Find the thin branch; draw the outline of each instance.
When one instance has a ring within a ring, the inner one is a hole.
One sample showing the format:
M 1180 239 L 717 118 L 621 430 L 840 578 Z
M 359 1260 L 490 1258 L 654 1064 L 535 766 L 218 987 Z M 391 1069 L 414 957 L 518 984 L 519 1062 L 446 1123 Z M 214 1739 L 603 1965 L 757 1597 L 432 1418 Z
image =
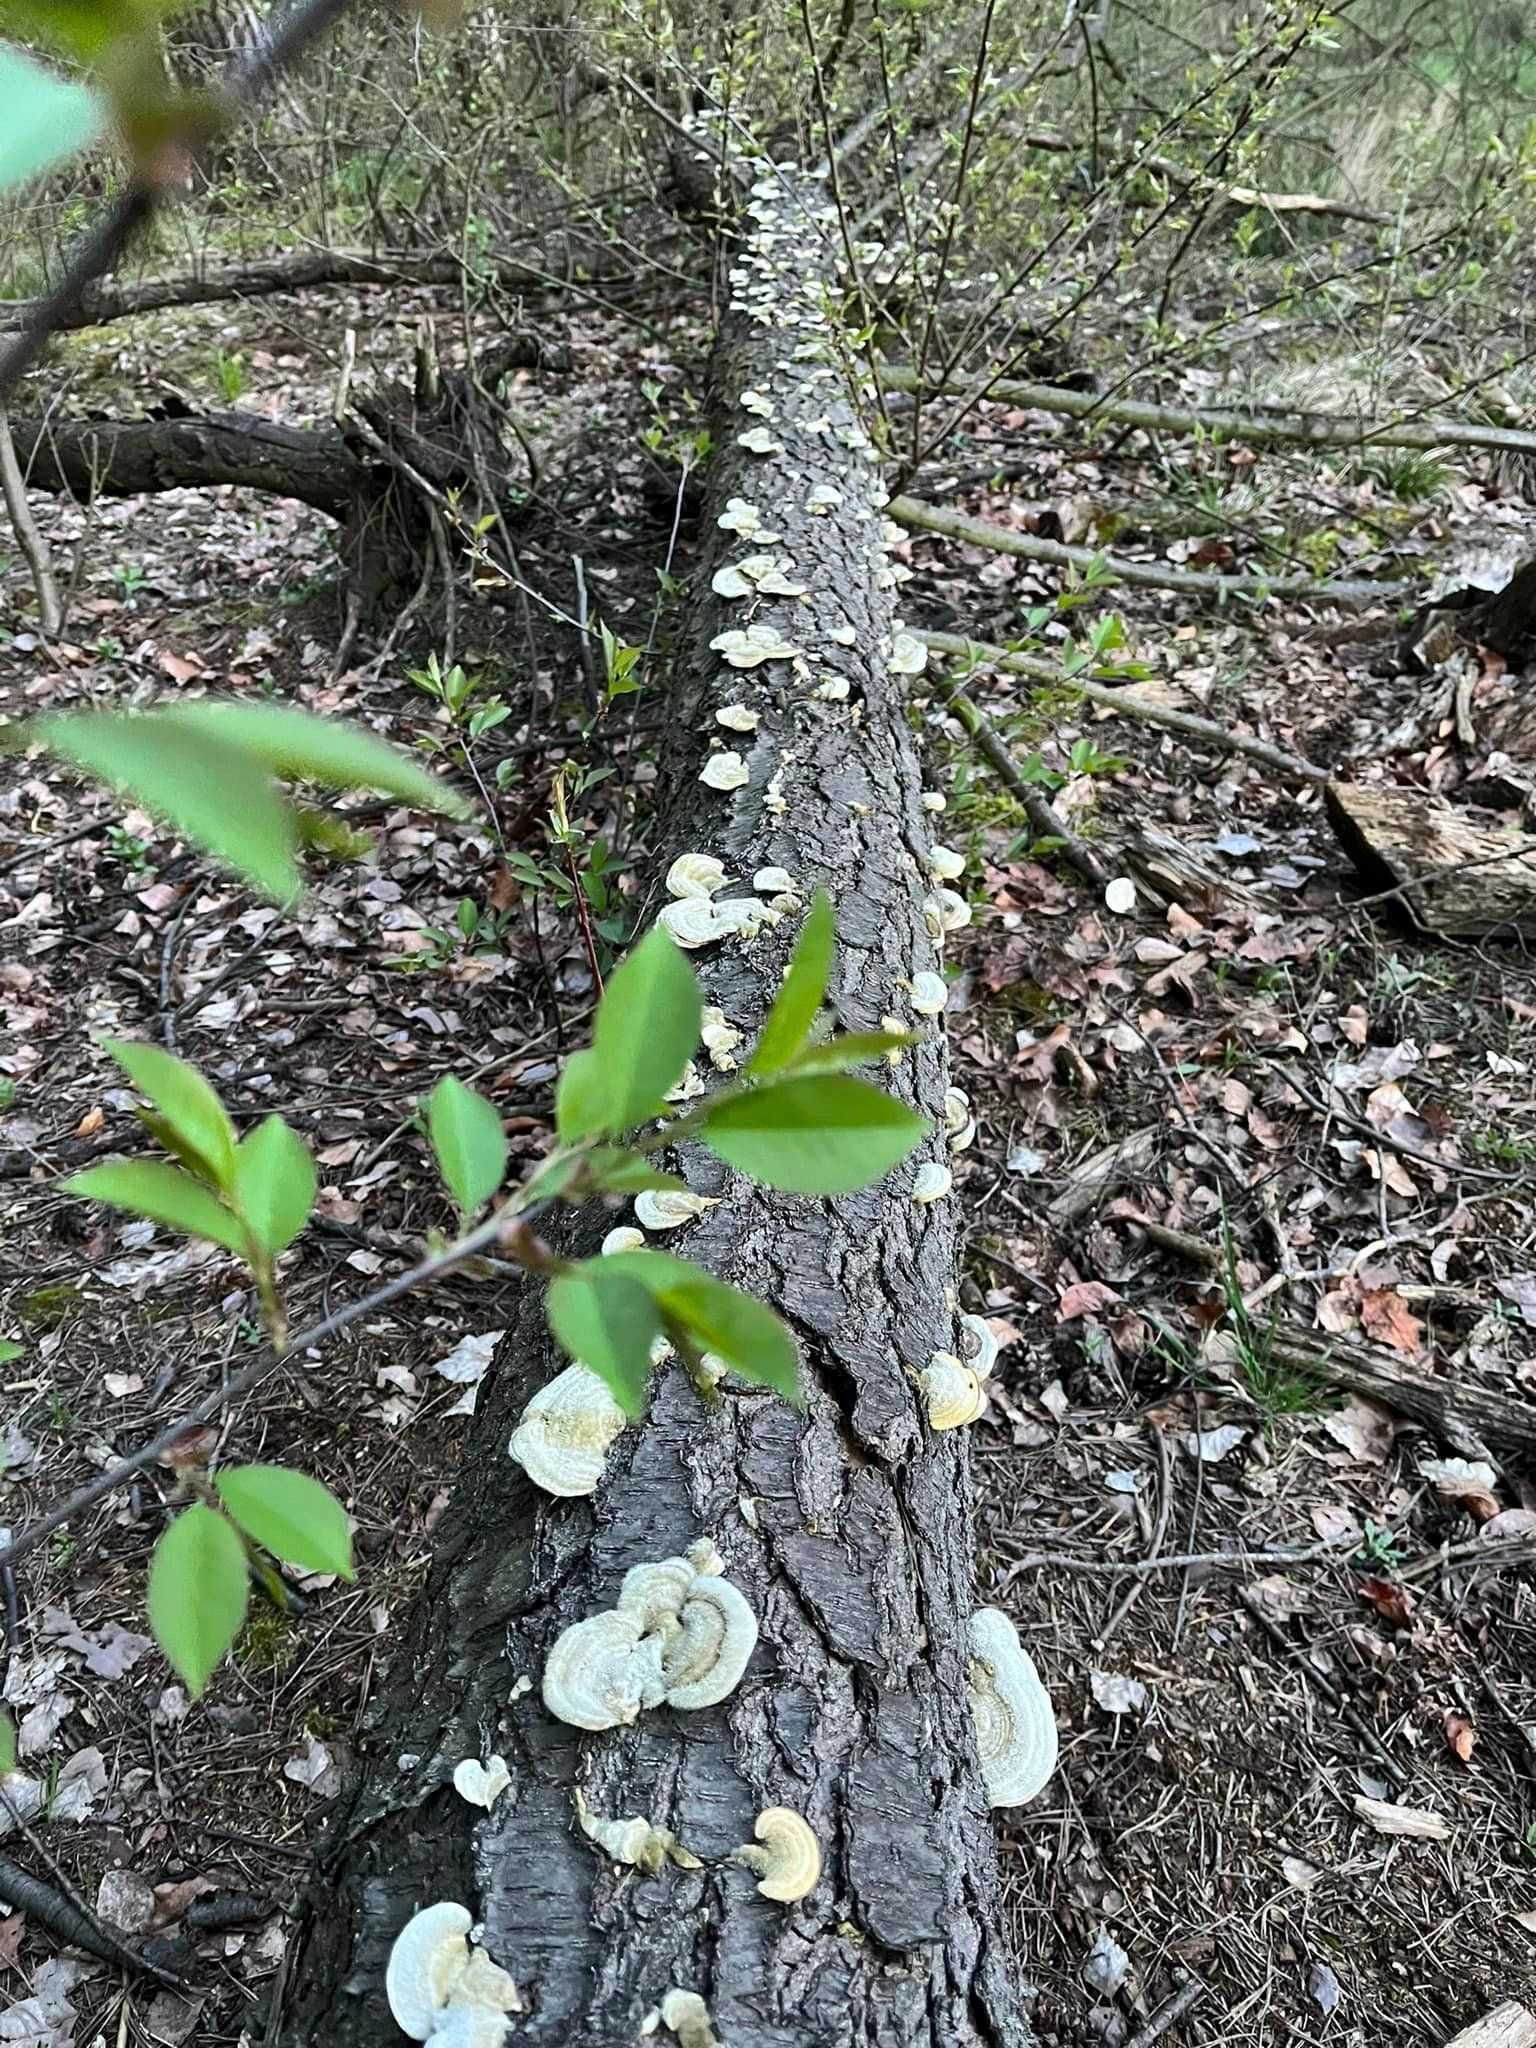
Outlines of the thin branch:
M 58 286 L 30 308 L 28 318 L 0 355 L 0 399 L 4 398 L 39 354 L 52 334 L 76 320 L 87 287 L 115 268 L 141 230 L 152 219 L 168 189 L 137 175 L 117 202 L 76 246 Z M 221 86 L 233 110 L 243 109 L 256 101 L 275 78 L 338 20 L 353 0 L 302 0 L 288 9 L 226 70 Z
M 1123 583 L 1209 597 L 1304 598 L 1346 606 L 1399 603 L 1414 591 L 1413 583 L 1278 577 L 1270 580 L 1261 573 L 1236 576 L 1201 573 L 1162 563 L 1146 563 L 1014 532 L 902 494 L 885 506 L 886 515 L 909 528 L 933 532 L 969 545 L 1066 568 L 1086 570 L 1097 563 Z
M 984 383 L 983 397 L 1081 419 L 1112 421 L 1149 431 L 1185 436 L 1204 435 L 1256 445 L 1290 445 L 1312 447 L 1390 447 L 1429 451 L 1458 447 L 1536 454 L 1536 432 L 1445 420 L 1398 423 L 1301 412 L 1264 418 L 1219 409 L 1186 409 L 1001 378 Z M 905 365 L 881 364 L 880 377 L 886 388 L 930 396 L 939 392 L 975 398 L 976 380 L 949 379 L 940 384 Z
M 0 406 L 0 487 L 17 542 L 27 563 L 38 601 L 40 630 L 45 640 L 52 640 L 61 632 L 64 618 L 48 547 L 33 517 L 6 412 Z
M 1014 653 L 995 645 L 945 633 L 920 631 L 915 634 L 932 652 L 983 662 L 1055 689 L 1071 691 L 1111 711 L 1171 730 L 1221 749 L 1245 754 L 1293 780 L 1320 783 L 1330 780 L 1329 771 L 1258 738 L 1233 732 L 1209 720 L 1140 698 L 1129 683 L 1116 687 L 1084 677 L 1064 675 L 1059 666 Z

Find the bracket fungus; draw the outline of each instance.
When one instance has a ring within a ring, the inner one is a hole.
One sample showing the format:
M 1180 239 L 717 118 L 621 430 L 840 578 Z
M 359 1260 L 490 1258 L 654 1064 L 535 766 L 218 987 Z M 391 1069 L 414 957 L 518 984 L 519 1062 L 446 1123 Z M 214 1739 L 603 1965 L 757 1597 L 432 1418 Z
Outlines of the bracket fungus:
M 954 881 L 962 874 L 966 863 L 964 857 L 955 850 L 940 844 L 934 844 L 928 851 L 927 864 L 931 872 L 942 881 Z
M 808 595 L 808 586 L 793 579 L 789 572 L 793 565 L 787 557 L 765 553 L 750 556 L 735 564 L 728 564 L 717 570 L 711 580 L 711 588 L 717 595 L 737 599 L 759 595 L 798 598 Z
M 962 1314 L 957 1319 L 959 1335 L 958 1341 L 961 1355 L 982 1378 L 989 1376 L 1000 1348 L 998 1341 L 985 1319 L 975 1314 Z
M 600 1246 L 600 1254 L 607 1255 L 644 1248 L 646 1243 L 645 1232 L 632 1226 L 617 1226 L 605 1235 Z
M 436 2048 L 500 2048 L 509 2030 L 503 2014 L 522 2009 L 513 1978 L 480 1950 L 470 1948 L 471 1914 L 456 1902 L 439 1902 L 418 1912 L 395 1937 L 386 1966 L 385 1989 L 390 2011 L 398 2026 L 411 2040 L 436 2044 Z
M 724 751 L 711 756 L 697 779 L 707 786 L 723 792 L 728 792 L 745 786 L 750 778 L 749 772 L 740 754 L 733 751 Z
M 511 1784 L 511 1774 L 504 1757 L 494 1753 L 484 1765 L 474 1758 L 463 1759 L 454 1769 L 452 1782 L 459 1796 L 467 1802 L 489 1811 Z
M 919 1164 L 912 1191 L 912 1200 L 919 1205 L 927 1205 L 945 1198 L 953 1188 L 953 1176 L 949 1167 L 938 1161 L 929 1161 Z
M 717 1205 L 719 1198 L 707 1197 L 683 1190 L 664 1189 L 660 1190 L 644 1190 L 635 1197 L 634 1212 L 637 1223 L 648 1232 L 671 1230 L 686 1224 Z
M 660 2013 L 662 2022 L 676 2037 L 682 2048 L 719 2048 L 705 2001 L 697 1992 L 674 1989 L 668 1991 L 662 2002 Z
M 769 866 L 755 870 L 752 879 L 752 886 L 758 892 L 771 895 L 792 890 L 794 886 L 792 877 L 783 867 Z
M 725 884 L 726 874 L 723 864 L 715 857 L 699 853 L 682 853 L 672 862 L 665 879 L 666 891 L 674 898 L 684 900 L 708 900 Z
M 715 714 L 716 722 L 730 730 L 750 734 L 757 729 L 761 721 L 760 713 L 739 702 L 734 702 L 718 708 Z
M 672 1830 L 656 1826 L 645 1816 L 632 1816 L 610 1820 L 592 1812 L 579 1788 L 574 1795 L 577 1815 L 582 1832 L 614 1862 L 643 1869 L 654 1876 L 668 1859 L 679 1868 L 698 1869 L 703 1867 L 700 1860 L 679 1843 Z
M 768 660 L 796 660 L 802 652 L 774 627 L 762 622 L 756 622 L 743 629 L 729 629 L 715 635 L 709 643 L 712 651 L 720 653 L 730 667 L 741 669 L 755 667 Z
M 756 1645 L 759 1624 L 746 1597 L 721 1575 L 724 1567 L 712 1543 L 694 1544 L 685 1555 L 631 1568 L 623 1580 L 617 1605 L 565 1630 L 549 1653 L 543 1681 L 544 1703 L 557 1718 L 594 1731 L 633 1722 L 640 1710 L 666 1704 L 687 1712 L 720 1703 L 736 1688 Z
M 993 1807 L 1022 1804 L 1033 1798 L 1053 1774 L 1058 1756 L 1058 1732 L 1050 1699 L 1011 1619 L 999 1609 L 984 1606 L 969 1617 L 967 1687 L 989 1802 Z
M 657 918 L 658 927 L 665 930 L 677 945 L 684 950 L 698 950 L 727 936 L 730 927 L 722 920 L 715 904 L 706 897 L 689 896 L 676 899 L 664 906 Z
M 986 1412 L 987 1399 L 978 1374 L 952 1354 L 935 1351 L 923 1372 L 917 1376 L 931 1428 L 940 1432 L 971 1425 Z
M 774 1807 L 759 1813 L 754 1824 L 754 1835 L 759 1846 L 745 1845 L 735 1852 L 735 1860 L 754 1870 L 759 1875 L 758 1892 L 762 1897 L 781 1903 L 792 1903 L 810 1894 L 821 1874 L 821 1850 L 816 1835 L 804 1818 L 790 1808 Z
M 913 676 L 922 674 L 927 667 L 928 653 L 926 645 L 910 633 L 898 632 L 895 636 L 892 649 L 886 665 L 889 672 L 896 675 Z
M 781 538 L 780 534 L 765 527 L 759 510 L 747 500 L 732 496 L 727 502 L 725 510 L 717 518 L 717 527 L 736 533 L 743 540 L 772 544 Z
M 948 1004 L 949 988 L 942 976 L 932 971 L 923 971 L 916 974 L 908 985 L 913 1009 L 923 1015 L 940 1015 Z
M 769 426 L 761 425 L 749 429 L 736 436 L 737 443 L 751 453 L 763 456 L 783 452 L 783 445 L 774 438 Z
M 508 1441 L 508 1453 L 542 1490 L 558 1498 L 574 1498 L 592 1493 L 602 1479 L 608 1448 L 625 1426 L 626 1416 L 601 1378 L 578 1361 L 569 1366 L 530 1399 Z
M 946 935 L 969 925 L 973 919 L 970 904 L 956 891 L 947 887 L 941 887 L 934 892 L 942 934 Z

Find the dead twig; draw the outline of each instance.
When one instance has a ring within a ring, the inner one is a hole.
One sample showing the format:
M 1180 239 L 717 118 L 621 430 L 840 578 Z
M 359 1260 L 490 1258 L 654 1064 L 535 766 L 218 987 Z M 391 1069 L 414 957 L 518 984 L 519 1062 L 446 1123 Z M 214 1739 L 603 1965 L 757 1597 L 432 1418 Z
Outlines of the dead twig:
M 1191 1977 L 1124 2043 L 1124 2048 L 1149 2048 L 1189 2013 L 1209 1988 L 1198 1978 Z

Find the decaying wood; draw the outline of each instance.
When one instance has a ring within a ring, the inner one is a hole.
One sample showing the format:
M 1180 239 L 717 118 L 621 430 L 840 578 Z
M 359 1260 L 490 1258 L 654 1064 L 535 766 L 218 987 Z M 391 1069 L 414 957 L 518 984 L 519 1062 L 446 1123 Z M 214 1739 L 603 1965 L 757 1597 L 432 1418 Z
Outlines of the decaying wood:
M 1071 417 L 1109 422 L 1177 436 L 1201 435 L 1261 446 L 1347 447 L 1394 447 L 1429 451 L 1462 448 L 1486 449 L 1536 455 L 1536 432 L 1442 419 L 1398 422 L 1297 411 L 1250 414 L 1215 408 L 1182 408 L 1019 381 L 981 371 L 968 378 L 922 379 L 909 366 L 881 363 L 878 374 L 886 389 L 996 400 Z
M 902 494 L 886 507 L 890 517 L 910 529 L 927 531 L 994 552 L 1081 571 L 1098 564 L 1119 582 L 1173 591 L 1196 597 L 1221 600 L 1233 597 L 1303 599 L 1347 608 L 1399 602 L 1413 587 L 1410 583 L 1278 576 L 1273 578 L 1251 573 L 1233 576 L 1187 570 L 1173 564 L 1140 561 L 1098 550 L 1059 543 L 1012 531 Z
M 381 1991 L 390 1941 L 414 1907 L 458 1899 L 485 1925 L 485 1947 L 523 1987 L 515 2040 L 587 2048 L 633 2042 L 670 1987 L 700 1992 L 720 2040 L 741 2048 L 1019 2048 L 1030 2039 L 995 1926 L 996 1856 L 978 1775 L 964 1682 L 964 1624 L 976 1601 L 965 1433 L 929 1434 L 906 1372 L 953 1343 L 954 1223 L 949 1204 L 914 1205 L 909 1164 L 887 1184 L 831 1202 L 784 1196 L 750 1185 L 693 1149 L 676 1163 L 720 1205 L 666 1243 L 777 1306 L 804 1349 L 805 1413 L 764 1392 L 730 1386 L 707 1408 L 680 1371 L 657 1372 L 645 1421 L 617 1438 L 597 1495 L 558 1503 L 536 1492 L 504 1448 L 521 1406 L 559 1367 L 533 1287 L 520 1296 L 481 1396 L 459 1484 L 428 1576 L 363 1733 L 364 1772 L 337 1811 L 295 1942 L 286 2048 L 371 2048 L 392 2037 Z M 675 743 L 662 751 L 665 849 L 715 853 L 737 877 L 773 864 L 834 894 L 839 948 L 829 1000 L 841 1025 L 864 1030 L 905 1009 L 900 980 L 935 960 L 922 917 L 927 821 L 901 680 L 887 672 L 892 598 L 878 587 L 873 455 L 799 423 L 828 410 L 844 434 L 852 416 L 824 383 L 800 392 L 783 330 L 730 313 L 714 360 L 716 446 L 697 590 L 674 688 Z M 741 1688 L 722 1706 L 587 1737 L 550 1717 L 537 1691 L 546 1653 L 561 1629 L 613 1603 L 624 1571 L 708 1535 L 759 1615 L 762 1639 Z M 711 572 L 744 551 L 714 518 L 731 496 L 758 506 L 811 594 L 754 608 L 805 652 L 805 665 L 727 670 L 710 639 L 747 623 L 747 606 L 710 595 Z M 764 1806 L 800 1811 L 820 1838 L 825 1873 L 803 1906 L 772 1906 L 729 1858 Z M 750 1034 L 776 991 L 794 931 L 696 956 L 709 1001 Z M 772 249 L 788 266 L 785 305 L 818 308 L 835 249 L 822 240 L 820 190 L 781 182 Z M 576 1826 L 577 1791 L 596 1815 L 649 1815 L 704 1861 L 650 1877 L 610 1864 Z M 696 781 L 717 706 L 736 697 L 761 713 L 755 735 L 724 734 L 750 769 L 749 785 L 728 796 Z M 941 1125 L 947 1051 L 934 1032 L 887 1079 Z M 488 1815 L 465 1805 L 447 1784 L 456 1761 L 504 1754 L 514 1783 Z M 739 447 L 744 388 L 770 395 L 776 451 L 758 457 Z M 805 507 L 812 483 L 836 483 L 843 503 L 822 517 Z M 825 676 L 848 677 L 856 704 L 811 697 Z M 589 1251 L 611 1217 L 583 1215 L 571 1243 Z
M 1276 1361 L 1373 1400 L 1417 1422 L 1457 1446 L 1470 1435 L 1491 1444 L 1528 1451 L 1536 1444 L 1536 1404 L 1492 1392 L 1467 1381 L 1453 1381 L 1410 1369 L 1401 1354 L 1385 1347 L 1283 1325 L 1265 1331 L 1265 1341 Z
M 1328 817 L 1341 844 L 1375 890 L 1391 891 L 1410 919 L 1426 931 L 1449 937 L 1536 937 L 1536 836 L 1495 818 L 1456 807 L 1420 791 L 1329 782 L 1325 794 Z
M 1511 2000 L 1503 2003 L 1457 2034 L 1445 2044 L 1445 2048 L 1536 2048 L 1536 2017 L 1524 2004 Z
M 1133 683 L 1112 684 L 1081 675 L 1066 676 L 1058 665 L 1016 654 L 994 644 L 940 632 L 924 632 L 917 635 L 932 652 L 979 662 L 1015 673 L 1058 691 L 1073 692 L 1111 711 L 1179 733 L 1227 752 L 1239 752 L 1258 760 L 1294 781 L 1327 782 L 1329 772 L 1258 737 L 1233 732 L 1217 723 L 1138 694 Z

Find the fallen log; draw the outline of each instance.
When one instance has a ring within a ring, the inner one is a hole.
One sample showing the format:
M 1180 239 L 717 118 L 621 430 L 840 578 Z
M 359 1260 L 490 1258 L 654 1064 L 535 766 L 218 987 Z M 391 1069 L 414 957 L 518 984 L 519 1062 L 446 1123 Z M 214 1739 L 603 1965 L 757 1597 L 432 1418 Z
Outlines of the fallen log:
M 1023 382 L 981 371 L 968 378 L 920 379 L 911 367 L 881 362 L 877 367 L 881 384 L 888 390 L 999 401 L 1080 419 L 1108 422 L 1176 436 L 1200 435 L 1258 446 L 1389 447 L 1433 451 L 1460 447 L 1536 455 L 1536 432 L 1439 419 L 1395 422 L 1300 412 L 1255 415 L 1214 408 L 1189 409 Z
M 1082 571 L 1099 564 L 1121 583 L 1166 590 L 1219 601 L 1232 597 L 1303 599 L 1346 607 L 1398 604 L 1414 590 L 1412 583 L 1280 576 L 1270 578 L 1258 572 L 1232 576 L 1188 570 L 1173 564 L 1141 561 L 1088 548 L 1054 542 L 1004 528 L 904 495 L 894 498 L 887 509 L 890 517 L 910 529 L 929 532 L 994 552 Z
M 1326 813 L 1341 844 L 1374 888 L 1391 897 L 1419 929 L 1442 936 L 1464 938 L 1536 938 L 1536 836 L 1501 818 L 1458 808 L 1420 790 L 1329 782 L 1325 792 Z
M 691 1148 L 676 1163 L 717 1206 L 688 1226 L 682 1249 L 775 1305 L 801 1338 L 807 1408 L 728 1385 L 708 1409 L 681 1372 L 657 1374 L 645 1422 L 619 1436 L 593 1496 L 552 1502 L 505 1454 L 510 1430 L 531 1393 L 559 1369 L 533 1289 L 520 1296 L 486 1383 L 431 1568 L 363 1731 L 364 1770 L 336 1812 L 293 1945 L 284 2048 L 372 2048 L 390 2038 L 384 1965 L 402 1923 L 428 1901 L 462 1901 L 484 1926 L 484 1946 L 523 1989 L 515 2040 L 596 2048 L 648 2036 L 672 1991 L 697 1992 L 730 2048 L 1013 2048 L 1029 2041 L 997 1929 L 995 1856 L 967 1705 L 965 1627 L 974 1602 L 969 1464 L 963 1431 L 929 1433 L 907 1373 L 956 1343 L 954 1205 L 914 1203 L 912 1165 L 859 1195 L 812 1202 L 748 1185 Z M 727 316 L 713 363 L 716 445 L 698 584 L 674 687 L 675 743 L 661 751 L 665 852 L 708 851 L 742 878 L 773 866 L 834 896 L 838 941 L 828 1001 L 848 1029 L 912 1014 L 902 982 L 936 963 L 923 915 L 927 822 L 881 569 L 878 470 L 849 408 L 795 347 L 814 353 L 838 245 L 825 237 L 822 189 L 781 174 L 756 188 L 753 283 Z M 723 1705 L 585 1737 L 545 1711 L 538 1688 L 550 1645 L 567 1626 L 611 1605 L 624 1571 L 708 1536 L 760 1618 L 761 1643 L 741 1688 Z M 802 1907 L 772 1905 L 730 1859 L 760 1810 L 778 1804 L 805 1816 L 821 1844 L 823 1875 Z M 778 986 L 793 927 L 697 956 L 708 999 L 743 1033 L 754 1032 Z M 615 1863 L 582 1831 L 577 1798 L 593 1816 L 646 1815 L 699 1861 L 648 1875 Z M 946 1046 L 931 1033 L 889 1078 L 942 1128 Z M 807 597 L 716 595 L 721 568 L 775 550 Z M 513 1784 L 488 1813 L 467 1805 L 449 1785 L 455 1764 L 493 1752 L 508 1759 Z M 573 1246 L 591 1247 L 609 1219 L 585 1214 L 572 1228 Z M 726 742 L 708 785 L 699 778 L 708 738 Z

